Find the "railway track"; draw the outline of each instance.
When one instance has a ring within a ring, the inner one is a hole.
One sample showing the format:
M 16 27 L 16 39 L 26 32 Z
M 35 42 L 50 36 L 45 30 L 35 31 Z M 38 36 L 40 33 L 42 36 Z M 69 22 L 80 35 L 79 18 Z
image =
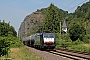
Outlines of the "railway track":
M 54 55 L 58 56 L 59 57 L 59 56 L 68 60 L 90 60 L 90 53 L 83 52 L 70 50 L 64 49 L 62 49 L 58 48 L 60 49 L 48 50 L 43 50 L 43 51 L 40 49 L 35 49 L 39 51 L 41 50 L 41 53 L 37 52 L 41 55 L 42 54 L 43 56 L 43 52 L 44 54 L 43 58 L 44 57 L 47 58 L 45 56 L 51 57 L 48 55 L 50 54 L 55 56 L 52 57 L 52 58 L 56 56 Z M 46 54 L 44 52 L 50 53 L 47 55 L 48 54 Z M 26 48 L 29 49 L 29 47 Z M 47 59 L 46 58 L 46 60 L 47 60 Z M 59 59 L 59 60 L 60 60 L 61 59 Z
M 51 51 L 47 51 L 47 52 L 60 56 L 65 57 L 69 59 L 76 60 L 90 60 L 90 53 L 82 52 L 70 50 L 62 49 L 55 49 Z

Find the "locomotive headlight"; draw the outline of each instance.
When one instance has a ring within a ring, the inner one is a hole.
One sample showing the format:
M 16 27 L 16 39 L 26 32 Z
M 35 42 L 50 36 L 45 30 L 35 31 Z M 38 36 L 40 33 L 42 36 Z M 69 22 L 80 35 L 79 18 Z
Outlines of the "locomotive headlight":
M 44 43 L 49 42 L 55 43 L 54 42 L 54 38 L 44 38 Z

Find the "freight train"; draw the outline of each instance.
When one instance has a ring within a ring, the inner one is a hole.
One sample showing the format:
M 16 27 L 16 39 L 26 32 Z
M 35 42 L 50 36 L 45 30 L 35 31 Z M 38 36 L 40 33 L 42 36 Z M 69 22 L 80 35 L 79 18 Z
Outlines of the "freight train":
M 54 33 L 38 33 L 34 34 L 30 36 L 23 38 L 23 40 L 22 41 L 24 45 L 30 46 L 37 47 L 45 49 L 54 49 L 56 45 L 55 37 Z

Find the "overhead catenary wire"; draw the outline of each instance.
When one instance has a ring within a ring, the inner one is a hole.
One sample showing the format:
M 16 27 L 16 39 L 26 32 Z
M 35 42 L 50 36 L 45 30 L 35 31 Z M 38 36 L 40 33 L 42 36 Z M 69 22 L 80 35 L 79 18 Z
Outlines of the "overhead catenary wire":
M 70 4 L 65 7 L 65 8 L 72 5 L 76 0 L 74 0 L 74 1 L 70 3 Z
M 88 0 L 85 0 L 75 6 L 67 10 L 69 11 L 73 9 L 79 5 L 85 2 L 86 1 Z

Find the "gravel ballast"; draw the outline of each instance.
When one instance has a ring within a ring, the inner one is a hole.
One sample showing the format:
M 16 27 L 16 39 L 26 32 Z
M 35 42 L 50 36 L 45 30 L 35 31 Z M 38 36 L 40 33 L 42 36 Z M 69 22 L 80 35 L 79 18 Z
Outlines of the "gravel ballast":
M 58 56 L 48 52 L 39 50 L 37 49 L 25 46 L 26 48 L 32 52 L 33 52 L 37 55 L 38 55 L 42 57 L 46 60 L 67 60 L 69 59 L 59 56 Z

